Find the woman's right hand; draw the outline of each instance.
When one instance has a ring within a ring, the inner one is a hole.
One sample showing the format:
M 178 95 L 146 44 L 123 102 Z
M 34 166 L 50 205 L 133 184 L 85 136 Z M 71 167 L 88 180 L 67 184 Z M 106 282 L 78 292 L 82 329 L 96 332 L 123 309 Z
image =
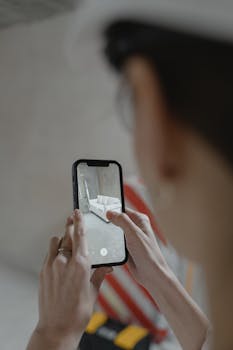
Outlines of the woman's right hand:
M 137 281 L 149 290 L 156 281 L 156 272 L 166 269 L 169 269 L 167 264 L 162 254 L 156 239 L 148 217 L 146 215 L 127 208 L 126 213 L 119 213 L 111 211 L 107 211 L 107 216 L 110 221 L 117 226 L 121 227 L 124 232 L 129 253 L 128 265 L 131 273 Z

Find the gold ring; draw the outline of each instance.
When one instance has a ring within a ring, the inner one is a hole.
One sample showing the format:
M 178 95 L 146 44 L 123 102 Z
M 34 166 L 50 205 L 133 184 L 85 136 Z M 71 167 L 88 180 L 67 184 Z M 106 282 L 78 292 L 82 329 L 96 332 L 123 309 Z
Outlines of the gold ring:
M 64 247 L 60 247 L 59 249 L 58 247 L 58 254 L 61 254 L 66 256 L 67 255 L 71 256 L 72 254 L 72 250 L 69 249 Z

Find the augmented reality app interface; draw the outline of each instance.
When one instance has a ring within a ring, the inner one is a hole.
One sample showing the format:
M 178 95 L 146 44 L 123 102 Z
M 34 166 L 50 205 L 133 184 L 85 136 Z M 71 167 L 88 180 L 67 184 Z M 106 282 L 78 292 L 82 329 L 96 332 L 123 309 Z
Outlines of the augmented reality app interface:
M 122 212 L 122 208 L 121 193 L 119 168 L 117 164 L 111 163 L 107 166 L 91 166 L 86 163 L 79 163 L 77 169 L 79 208 L 84 215 L 85 225 L 88 243 L 88 247 L 92 265 L 116 263 L 121 262 L 125 259 L 125 244 L 123 231 L 118 227 L 114 225 L 107 219 L 106 214 L 108 210 L 119 212 Z

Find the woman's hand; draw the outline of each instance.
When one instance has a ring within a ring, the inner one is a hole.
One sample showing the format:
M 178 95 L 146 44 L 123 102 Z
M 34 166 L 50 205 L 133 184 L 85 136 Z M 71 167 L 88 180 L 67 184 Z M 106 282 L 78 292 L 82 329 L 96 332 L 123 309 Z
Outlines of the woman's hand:
M 119 213 L 108 211 L 107 216 L 112 223 L 122 228 L 125 234 L 127 247 L 129 254 L 128 264 L 130 271 L 136 280 L 150 291 L 151 285 L 155 285 L 156 279 L 156 273 L 162 269 L 169 269 L 156 240 L 155 235 L 151 226 L 149 218 L 144 214 L 128 209 L 127 208 L 126 213 Z
M 82 334 L 83 333 L 92 314 L 94 305 L 98 294 L 99 289 L 106 273 L 111 272 L 111 268 L 100 268 L 95 270 L 91 277 L 91 266 L 88 254 L 83 218 L 79 211 L 75 210 L 73 217 L 68 218 L 66 226 L 66 233 L 64 238 L 62 244 L 65 249 L 64 253 L 58 253 L 60 239 L 56 237 L 51 239 L 49 251 L 40 275 L 39 308 L 39 321 L 29 344 L 28 350 L 41 348 L 58 349 L 76 349 Z
M 149 221 L 146 215 L 128 209 L 125 214 L 121 214 L 113 212 L 108 212 L 107 216 L 110 221 L 116 225 L 122 228 L 125 234 L 127 246 L 130 255 L 128 265 L 131 272 L 137 281 L 146 287 L 151 294 L 155 299 L 161 311 L 169 322 L 183 349 L 193 350 L 200 349 L 204 342 L 209 325 L 208 320 L 199 308 L 193 301 L 172 272 L 162 255 Z

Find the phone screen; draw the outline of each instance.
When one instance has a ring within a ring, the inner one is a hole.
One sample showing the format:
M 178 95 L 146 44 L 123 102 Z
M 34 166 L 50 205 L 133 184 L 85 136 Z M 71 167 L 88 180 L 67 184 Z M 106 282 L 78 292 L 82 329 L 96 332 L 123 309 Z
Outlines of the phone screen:
M 101 161 L 92 162 L 77 162 L 77 205 L 83 214 L 88 244 L 88 248 L 92 266 L 121 264 L 125 262 L 126 256 L 125 238 L 122 229 L 111 223 L 107 218 L 106 213 L 110 210 L 121 213 L 124 209 L 124 203 L 123 198 L 121 170 L 120 165 L 116 162 L 103 162 L 104 165 L 101 165 Z

